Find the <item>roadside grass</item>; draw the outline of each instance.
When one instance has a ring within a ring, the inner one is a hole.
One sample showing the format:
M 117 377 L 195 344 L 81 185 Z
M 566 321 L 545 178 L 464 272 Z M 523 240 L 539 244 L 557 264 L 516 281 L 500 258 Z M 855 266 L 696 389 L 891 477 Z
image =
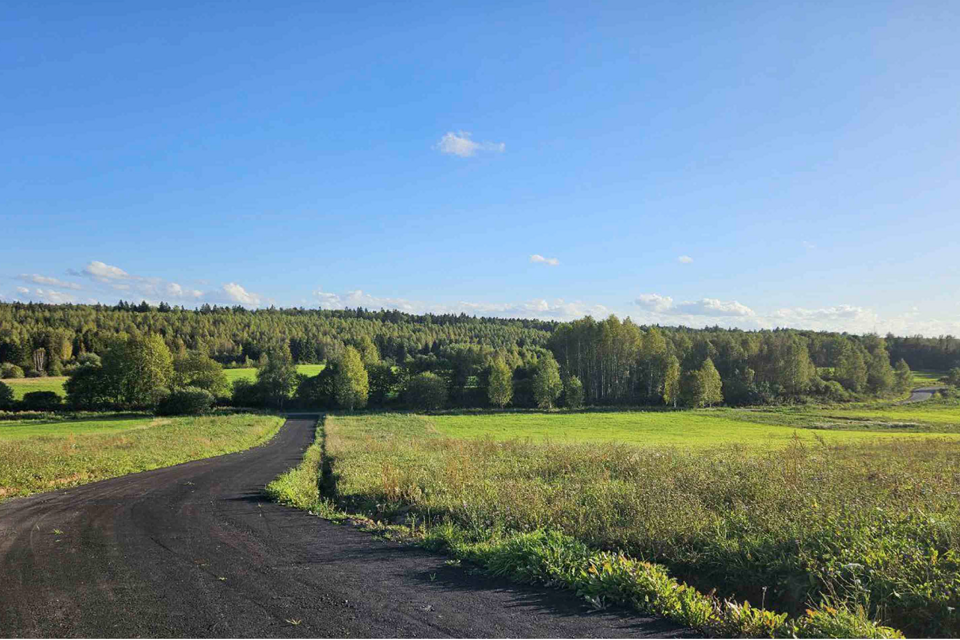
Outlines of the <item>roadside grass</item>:
M 0 421 L 0 442 L 35 437 L 66 438 L 83 435 L 95 435 L 147 428 L 158 420 L 149 414 L 133 415 L 129 413 L 112 415 L 97 415 L 88 413 L 78 418 L 68 415 L 44 414 L 44 417 L 37 419 L 10 420 Z
M 828 440 L 828 432 L 796 429 L 798 436 L 780 446 L 719 438 L 710 446 L 647 446 L 558 438 L 493 439 L 480 434 L 483 419 L 503 438 L 502 416 L 379 415 L 328 416 L 322 429 L 323 439 L 308 452 L 302 465 L 270 486 L 279 498 L 327 517 L 365 516 L 375 523 L 403 525 L 418 541 L 514 579 L 570 586 L 598 606 L 615 601 L 666 616 L 712 635 L 868 636 L 883 632 L 870 622 L 874 618 L 915 635 L 956 636 L 960 631 L 956 610 L 960 600 L 960 440 L 931 434 L 909 437 L 868 431 L 856 439 Z M 463 416 L 481 420 L 451 429 L 473 436 L 452 438 L 438 423 Z M 719 432 L 731 426 L 719 420 L 712 423 Z M 538 420 L 563 418 L 563 414 L 542 414 Z M 764 602 L 768 611 L 746 605 Z M 802 439 L 806 431 L 821 438 Z
M 111 419 L 5 422 L 0 425 L 0 500 L 67 487 L 246 449 L 267 442 L 279 429 L 284 420 L 276 415 L 236 414 L 185 418 L 121 417 Z

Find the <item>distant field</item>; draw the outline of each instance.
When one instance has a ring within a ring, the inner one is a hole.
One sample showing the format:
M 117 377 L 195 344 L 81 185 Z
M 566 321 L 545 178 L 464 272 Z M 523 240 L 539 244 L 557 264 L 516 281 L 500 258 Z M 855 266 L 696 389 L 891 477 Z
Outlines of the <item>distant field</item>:
M 52 391 L 57 393 L 62 396 L 66 396 L 62 386 L 68 378 L 65 376 L 55 377 L 34 378 L 4 379 L 1 382 L 10 386 L 13 391 L 16 400 L 21 400 L 24 394 L 36 391 Z
M 913 372 L 914 385 L 918 387 L 931 386 L 936 386 L 940 385 L 940 378 L 947 374 L 944 372 L 928 370 L 917 370 Z
M 773 411 L 713 410 L 662 412 L 513 413 L 419 416 L 427 428 L 443 435 L 459 438 L 492 438 L 496 440 L 527 439 L 534 441 L 575 442 L 618 442 L 645 445 L 676 445 L 695 448 L 727 444 L 738 444 L 754 447 L 783 446 L 797 438 L 813 442 L 818 436 L 831 443 L 890 438 L 918 438 L 941 437 L 960 440 L 960 433 L 928 433 L 938 427 L 960 427 L 960 406 L 950 406 L 922 412 L 892 409 L 887 411 L 810 411 L 786 417 Z M 831 420 L 845 424 L 831 429 L 808 428 Z M 922 430 L 895 423 L 922 423 L 930 428 Z M 782 419 L 793 424 L 776 424 Z
M 35 391 L 53 391 L 64 397 L 66 395 L 63 386 L 68 378 L 66 376 L 52 377 L 36 378 L 4 379 L 0 381 L 10 386 L 14 392 L 15 399 L 20 400 L 24 394 Z M 235 379 L 245 378 L 252 380 L 256 379 L 256 368 L 241 368 L 239 369 L 224 369 L 227 379 L 231 385 Z M 303 364 L 297 366 L 297 372 L 303 375 L 316 376 L 325 366 L 321 364 Z
M 284 420 L 275 416 L 240 414 L 228 416 L 212 416 L 185 418 L 123 417 L 90 420 L 16 421 L 0 423 L 0 500 L 75 485 L 242 450 L 263 443 L 274 435 Z
M 235 380 L 243 378 L 251 380 L 256 380 L 256 368 L 242 368 L 238 369 L 225 369 L 224 371 L 230 384 L 232 384 Z M 321 364 L 301 364 L 296 366 L 298 373 L 302 375 L 315 376 L 319 374 L 323 369 L 325 365 Z

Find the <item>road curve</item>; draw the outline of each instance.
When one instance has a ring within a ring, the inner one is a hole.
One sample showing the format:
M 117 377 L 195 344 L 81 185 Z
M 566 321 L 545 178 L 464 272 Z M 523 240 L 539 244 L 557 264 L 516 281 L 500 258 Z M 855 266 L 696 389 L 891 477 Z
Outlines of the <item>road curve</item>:
M 913 389 L 909 398 L 902 403 L 909 403 L 925 401 L 931 399 L 937 391 L 945 387 L 940 386 L 935 386 L 931 387 L 926 387 Z
M 248 451 L 108 480 L 62 491 L 41 494 L 0 504 L 0 636 L 115 637 L 416 637 L 564 637 L 687 636 L 690 632 L 665 621 L 621 612 L 590 613 L 573 593 L 527 587 L 469 574 L 465 569 L 447 566 L 443 557 L 387 541 L 266 500 L 263 486 L 298 462 L 314 437 L 315 419 L 291 418 L 269 444 Z

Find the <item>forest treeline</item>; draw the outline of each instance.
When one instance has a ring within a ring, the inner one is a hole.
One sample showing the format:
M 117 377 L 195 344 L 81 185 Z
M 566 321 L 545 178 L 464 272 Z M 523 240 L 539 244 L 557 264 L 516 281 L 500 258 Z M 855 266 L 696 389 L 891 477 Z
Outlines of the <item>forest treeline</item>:
M 197 310 L 121 302 L 117 306 L 91 305 L 0 304 L 0 364 L 3 376 L 76 374 L 85 365 L 90 379 L 91 353 L 120 363 L 120 345 L 152 338 L 170 354 L 171 372 L 176 363 L 209 361 L 215 366 L 259 366 L 262 374 L 269 364 L 328 363 L 322 375 L 302 380 L 283 370 L 279 393 L 256 384 L 237 389 L 211 388 L 210 393 L 247 405 L 288 402 L 349 407 L 403 403 L 422 406 L 672 405 L 759 404 L 810 399 L 833 401 L 901 393 L 913 383 L 910 368 L 945 370 L 960 365 L 960 342 L 950 336 L 935 338 L 859 335 L 793 330 L 744 331 L 735 329 L 642 326 L 613 316 L 599 321 L 589 317 L 570 322 L 485 318 L 462 315 L 413 315 L 397 311 L 278 309 L 254 310 L 205 306 Z M 134 406 L 130 398 L 119 392 L 110 397 L 113 405 Z M 178 384 L 173 373 L 154 382 L 176 391 Z M 345 389 L 355 384 L 354 396 Z

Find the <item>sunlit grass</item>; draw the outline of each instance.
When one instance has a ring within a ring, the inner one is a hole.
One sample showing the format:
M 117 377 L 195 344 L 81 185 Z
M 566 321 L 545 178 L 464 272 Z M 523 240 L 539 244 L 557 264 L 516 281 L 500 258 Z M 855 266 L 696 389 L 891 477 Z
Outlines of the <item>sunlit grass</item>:
M 421 534 L 460 549 L 496 548 L 536 531 L 552 531 L 598 550 L 611 550 L 663 565 L 705 593 L 716 588 L 722 596 L 766 602 L 768 608 L 797 614 L 829 595 L 854 608 L 861 604 L 888 623 L 919 635 L 957 635 L 960 625 L 952 612 L 960 603 L 960 448 L 957 434 L 809 429 L 732 420 L 733 410 L 684 412 L 534 413 L 423 416 L 410 414 L 343 415 L 326 418 L 324 443 L 335 491 L 328 493 L 341 509 L 383 521 L 416 519 Z M 310 486 L 287 479 L 301 501 L 310 497 Z M 930 413 L 949 414 L 957 409 L 946 403 L 932 406 Z M 797 411 L 803 419 L 824 419 L 824 413 Z M 318 466 L 323 462 L 317 454 L 305 463 Z
M 284 420 L 275 416 L 243 414 L 239 415 L 159 419 L 151 417 L 51 422 L 0 422 L 0 500 L 60 488 L 242 450 L 263 443 L 274 435 Z
M 247 368 L 225 369 L 224 372 L 227 377 L 228 383 L 231 384 L 238 379 L 247 379 L 252 381 L 256 381 L 256 368 L 251 367 Z M 296 364 L 297 372 L 302 375 L 313 376 L 318 375 L 323 369 L 325 365 L 321 364 Z
M 63 385 L 68 378 L 65 376 L 51 377 L 28 378 L 6 379 L 0 380 L 1 382 L 10 386 L 14 393 L 15 400 L 21 400 L 24 394 L 36 391 L 52 391 L 62 396 L 65 396 Z
M 69 377 L 63 376 L 55 377 L 50 375 L 49 377 L 33 378 L 4 379 L 0 382 L 10 385 L 14 392 L 15 400 L 21 400 L 24 394 L 34 391 L 53 391 L 62 397 L 66 396 L 64 384 Z M 229 384 L 238 379 L 248 379 L 252 381 L 256 380 L 257 368 L 224 369 Z M 324 364 L 301 364 L 296 366 L 299 374 L 311 376 L 315 376 L 324 368 Z
M 949 411 L 862 411 L 836 412 L 808 409 L 792 413 L 759 410 L 753 411 L 722 409 L 716 410 L 555 413 L 511 412 L 488 414 L 446 414 L 416 417 L 430 430 L 453 438 L 492 438 L 496 440 L 527 439 L 536 441 L 573 442 L 608 442 L 647 445 L 670 445 L 699 448 L 730 444 L 761 448 L 787 445 L 796 439 L 813 443 L 819 438 L 831 443 L 890 438 L 929 438 L 932 434 L 905 426 L 878 428 L 879 422 L 919 422 L 945 426 L 960 425 L 960 406 Z M 391 422 L 391 417 L 370 416 L 372 422 Z M 942 434 L 947 438 L 960 438 L 960 434 Z M 832 426 L 836 428 L 803 428 L 814 426 Z M 878 424 L 866 424 L 864 420 L 873 420 Z

